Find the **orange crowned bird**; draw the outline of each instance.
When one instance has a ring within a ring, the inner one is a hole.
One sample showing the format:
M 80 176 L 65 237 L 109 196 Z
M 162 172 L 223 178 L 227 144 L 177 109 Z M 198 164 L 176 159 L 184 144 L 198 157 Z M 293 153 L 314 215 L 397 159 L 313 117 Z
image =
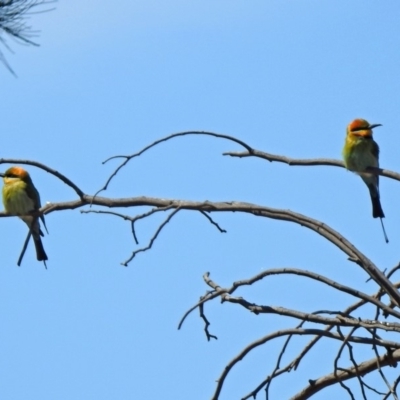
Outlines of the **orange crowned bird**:
M 4 180 L 3 193 L 3 202 L 6 212 L 12 215 L 18 215 L 28 226 L 31 231 L 36 250 L 37 260 L 46 262 L 47 258 L 41 239 L 43 232 L 41 231 L 38 217 L 30 214 L 40 209 L 41 205 L 39 194 L 32 181 L 27 171 L 20 167 L 15 166 L 10 168 L 4 173 L 0 173 Z M 43 214 L 40 217 L 47 231 Z
M 373 134 L 372 129 L 382 124 L 371 124 L 363 119 L 354 119 L 347 127 L 347 133 L 344 147 L 342 152 L 345 166 L 348 170 L 358 173 L 368 187 L 372 203 L 372 210 L 373 218 L 380 218 L 386 243 L 388 240 L 383 224 L 382 218 L 385 217 L 380 201 L 379 184 L 379 175 L 367 171 L 368 167 L 379 168 L 379 146 L 373 139 Z

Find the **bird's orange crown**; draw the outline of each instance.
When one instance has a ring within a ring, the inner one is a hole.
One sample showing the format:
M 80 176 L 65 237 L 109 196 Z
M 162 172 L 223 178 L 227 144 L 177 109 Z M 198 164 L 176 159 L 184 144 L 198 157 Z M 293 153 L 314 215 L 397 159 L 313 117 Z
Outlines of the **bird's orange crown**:
M 365 129 L 369 129 L 370 125 L 365 119 L 354 119 L 348 126 L 348 130 L 351 131 L 355 131 Z
M 367 121 L 363 119 L 355 119 L 348 125 L 347 130 L 347 134 L 351 136 L 356 136 L 360 137 L 361 136 L 367 138 L 371 138 L 372 136 L 372 129 L 376 127 L 381 126 L 381 124 L 371 124 Z
M 23 180 L 29 179 L 29 175 L 27 171 L 20 167 L 15 166 L 13 167 L 8 168 L 4 174 L 5 177 L 15 178 L 19 178 Z

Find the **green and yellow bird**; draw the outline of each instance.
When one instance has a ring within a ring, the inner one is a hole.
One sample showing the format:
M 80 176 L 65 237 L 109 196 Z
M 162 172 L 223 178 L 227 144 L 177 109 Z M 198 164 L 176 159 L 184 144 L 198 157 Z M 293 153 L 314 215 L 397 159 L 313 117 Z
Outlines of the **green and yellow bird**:
M 379 175 L 367 171 L 368 167 L 379 168 L 379 146 L 373 139 L 373 134 L 372 129 L 383 125 L 379 124 L 371 124 L 363 119 L 354 119 L 347 127 L 345 144 L 342 152 L 345 166 L 349 170 L 354 172 L 361 176 L 369 190 L 372 203 L 372 212 L 373 218 L 380 218 L 386 242 L 388 242 L 382 219 L 385 217 L 380 201 L 379 184 Z
M 5 209 L 8 214 L 19 216 L 28 226 L 31 231 L 36 250 L 37 260 L 45 262 L 48 259 L 41 240 L 41 236 L 43 236 L 43 232 L 41 231 L 38 217 L 29 214 L 40 209 L 41 205 L 39 193 L 35 187 L 27 171 L 22 168 L 17 166 L 13 166 L 4 173 L 0 173 L 0 176 L 3 177 L 4 183 L 2 194 L 3 194 L 3 202 Z M 40 217 L 47 231 L 43 214 Z

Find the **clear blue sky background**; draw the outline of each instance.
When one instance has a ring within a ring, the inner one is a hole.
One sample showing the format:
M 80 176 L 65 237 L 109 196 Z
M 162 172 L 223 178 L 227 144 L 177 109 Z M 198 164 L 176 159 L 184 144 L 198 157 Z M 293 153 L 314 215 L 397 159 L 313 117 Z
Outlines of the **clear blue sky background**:
M 67 175 L 89 195 L 99 190 L 117 163 L 100 164 L 112 155 L 133 153 L 162 136 L 185 130 L 205 130 L 232 135 L 262 151 L 302 158 L 321 157 L 340 158 L 347 123 L 358 116 L 383 125 L 374 132 L 381 149 L 381 167 L 399 171 L 400 83 L 400 3 L 396 1 L 294 1 L 122 0 L 117 3 L 89 0 L 58 1 L 54 12 L 31 16 L 30 24 L 41 31 L 38 49 L 10 43 L 15 53 L 4 52 L 19 78 L 0 67 L 2 97 L 0 157 L 37 160 Z M 207 343 L 197 311 L 189 317 L 180 332 L 176 327 L 182 315 L 207 289 L 201 277 L 206 270 L 224 287 L 269 268 L 290 267 L 308 269 L 372 294 L 377 288 L 356 265 L 348 262 L 343 254 L 315 234 L 293 224 L 234 214 L 212 216 L 229 233 L 221 235 L 202 215 L 183 211 L 166 227 L 150 252 L 139 254 L 127 269 L 120 265 L 135 248 L 128 223 L 116 217 L 86 214 L 77 210 L 52 213 L 46 217 L 50 234 L 43 239 L 49 257 L 48 271 L 37 261 L 31 244 L 20 269 L 15 265 L 26 234 L 26 226 L 15 218 L 1 219 L 2 242 L 0 277 L 0 398 L 9 400 L 92 399 L 209 399 L 224 365 L 249 343 L 277 329 L 294 326 L 298 322 L 271 316 L 254 316 L 242 309 L 217 302 L 205 307 L 212 331 L 220 340 Z M 148 196 L 204 201 L 245 201 L 299 212 L 328 223 L 366 253 L 382 269 L 393 267 L 399 260 L 400 237 L 399 182 L 381 178 L 381 196 L 390 243 L 385 245 L 378 220 L 372 218 L 368 191 L 359 177 L 343 169 L 328 167 L 294 167 L 253 159 L 237 159 L 221 156 L 224 151 L 242 149 L 233 143 L 206 137 L 184 137 L 161 145 L 131 162 L 118 175 L 104 195 L 112 197 Z M 300 278 L 272 277 L 253 288 L 237 292 L 251 301 L 311 312 L 320 309 L 339 310 L 355 300 Z M 220 399 L 242 398 L 272 371 L 282 340 L 278 340 L 251 354 L 232 371 Z M 339 342 L 325 348 L 318 346 L 298 371 L 277 380 L 271 389 L 272 399 L 286 399 L 308 384 L 309 380 L 331 371 Z M 72 201 L 77 195 L 54 177 L 32 166 L 29 170 L 44 202 Z M 145 245 L 165 215 L 159 215 L 136 224 L 141 246 Z M 332 388 L 315 399 L 341 398 L 343 389 Z M 374 357 L 371 349 L 356 353 L 360 361 Z M 121 210 L 134 216 L 146 209 Z M 298 349 L 310 338 L 301 338 L 293 348 Z M 351 365 L 346 355 L 341 366 Z

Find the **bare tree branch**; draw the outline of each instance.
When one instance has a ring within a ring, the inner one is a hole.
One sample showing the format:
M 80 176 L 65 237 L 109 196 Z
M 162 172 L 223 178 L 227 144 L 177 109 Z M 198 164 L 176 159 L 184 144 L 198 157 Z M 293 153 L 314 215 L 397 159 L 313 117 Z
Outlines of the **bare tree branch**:
M 304 357 L 309 351 L 322 337 L 319 335 L 317 335 L 306 345 L 298 356 L 284 368 L 277 372 L 272 374 L 259 384 L 255 389 L 241 400 L 246 400 L 255 397 L 258 392 L 262 387 L 271 382 L 274 377 L 279 375 L 284 372 L 290 372 L 293 367 L 296 370 L 299 365 L 301 361 Z M 367 303 L 365 300 L 362 300 L 350 306 L 341 313 L 344 315 L 348 315 L 357 309 L 363 306 Z M 371 297 L 380 298 L 383 294 L 382 290 L 379 290 L 376 294 Z M 326 326 L 325 330 L 329 331 L 330 330 L 337 325 Z M 400 287 L 400 283 L 399 282 L 395 284 L 395 287 Z M 303 326 L 304 321 L 298 326 L 299 327 Z M 396 270 L 396 266 L 392 271 L 394 272 Z M 387 275 L 389 276 L 392 274 L 390 273 Z M 269 389 L 267 385 L 266 390 Z
M 342 340 L 342 336 L 334 333 L 316 329 L 283 329 L 285 330 L 276 331 L 257 340 L 247 346 L 225 366 L 224 370 L 217 380 L 217 386 L 211 400 L 217 400 L 229 371 L 251 351 L 256 348 L 276 338 L 289 335 L 318 335 L 332 339 Z M 312 382 L 309 386 L 301 392 L 314 394 L 325 387 L 337 382 L 338 379 L 345 380 L 354 377 L 356 371 L 350 370 L 342 372 L 336 376 L 331 374 Z M 352 336 L 348 338 L 348 342 L 367 344 L 375 343 L 379 346 L 392 348 L 396 349 L 400 348 L 400 343 L 378 339 L 373 339 L 365 337 Z M 371 366 L 368 362 L 360 364 L 359 371 L 364 374 L 368 373 L 376 369 L 376 360 L 374 358 Z M 400 360 L 400 350 L 393 351 L 393 360 Z M 389 365 L 388 361 L 383 355 L 381 362 L 381 366 Z M 305 399 L 309 397 L 294 397 L 292 399 Z M 317 389 L 316 391 L 311 391 Z
M 204 313 L 204 303 L 201 303 L 199 306 L 199 310 L 200 316 L 203 320 L 205 324 L 204 329 L 208 341 L 209 341 L 212 339 L 218 340 L 217 336 L 210 334 L 209 329 L 210 323 L 206 317 Z
M 343 371 L 344 369 L 338 367 L 338 362 L 342 353 L 343 349 L 347 346 L 351 347 L 348 342 L 349 339 L 358 328 L 357 327 L 353 327 L 345 338 L 341 331 L 339 326 L 337 326 L 337 330 L 339 335 L 344 339 L 340 347 L 337 355 L 334 361 L 334 374 L 338 377 L 338 381 L 339 385 L 347 391 L 350 396 L 352 400 L 356 400 L 350 388 L 346 385 L 342 381 L 337 374 L 339 370 Z M 361 388 L 362 393 L 364 400 L 367 400 L 365 394 L 361 379 L 357 372 L 356 376 L 358 378 Z M 354 368 L 357 370 L 358 368 L 357 364 L 352 360 Z
M 150 149 L 159 144 L 167 141 L 174 138 L 179 137 L 190 135 L 197 135 L 210 136 L 225 139 L 236 143 L 246 148 L 250 153 L 253 149 L 247 144 L 241 140 L 231 136 L 212 132 L 202 131 L 186 131 L 172 134 L 165 137 L 157 140 L 145 147 L 141 150 L 137 152 L 130 155 L 123 155 L 113 156 L 105 160 L 103 163 L 104 164 L 112 160 L 121 158 L 125 160 L 114 170 L 102 188 L 97 191 L 94 196 L 95 197 L 101 192 L 107 189 L 111 181 L 126 164 L 132 159 L 141 155 Z
M 252 350 L 278 337 L 286 338 L 271 374 L 267 377 L 248 395 L 243 399 L 254 398 L 264 386 L 267 395 L 273 379 L 296 368 L 308 352 L 320 340 L 339 340 L 341 344 L 332 373 L 314 380 L 292 399 L 308 398 L 329 385 L 340 383 L 352 399 L 356 398 L 351 389 L 343 383 L 348 379 L 354 378 L 358 379 L 363 398 L 367 399 L 366 388 L 384 396 L 392 395 L 394 399 L 398 400 L 396 392 L 398 380 L 391 385 L 383 372 L 384 366 L 395 366 L 400 357 L 400 343 L 386 338 L 385 332 L 400 332 L 400 313 L 397 309 L 400 304 L 399 283 L 394 284 L 388 279 L 400 269 L 400 264 L 391 269 L 386 275 L 363 253 L 338 232 L 326 224 L 306 216 L 287 210 L 282 210 L 245 202 L 231 202 L 191 201 L 145 197 L 119 198 L 109 198 L 96 196 L 102 190 L 106 190 L 113 177 L 133 158 L 137 157 L 158 144 L 179 136 L 192 135 L 203 135 L 221 138 L 232 141 L 244 147 L 247 151 L 240 153 L 223 153 L 236 157 L 254 156 L 291 165 L 327 165 L 343 167 L 341 162 L 334 160 L 320 159 L 298 160 L 259 152 L 238 139 L 225 135 L 196 131 L 173 134 L 154 142 L 140 151 L 128 156 L 117 156 L 104 161 L 122 157 L 123 161 L 114 171 L 102 189 L 94 196 L 87 195 L 74 183 L 62 174 L 40 163 L 27 160 L 0 159 L 0 163 L 21 164 L 31 165 L 42 169 L 53 175 L 72 188 L 79 198 L 73 201 L 47 204 L 39 210 L 37 216 L 63 210 L 79 208 L 85 206 L 95 206 L 107 208 L 121 208 L 150 207 L 150 210 L 136 215 L 129 215 L 109 210 L 97 209 L 83 210 L 82 213 L 108 214 L 130 221 L 133 237 L 138 245 L 134 223 L 161 211 L 170 211 L 165 219 L 156 229 L 146 246 L 133 251 L 131 256 L 122 264 L 126 266 L 137 254 L 151 249 L 157 238 L 168 222 L 179 212 L 183 210 L 200 212 L 213 225 L 221 232 L 225 232 L 210 215 L 217 212 L 238 212 L 266 218 L 291 222 L 308 228 L 333 244 L 353 262 L 365 270 L 369 277 L 378 284 L 379 291 L 372 296 L 315 273 L 292 268 L 278 268 L 264 271 L 251 278 L 234 282 L 231 287 L 225 288 L 221 287 L 210 278 L 209 274 L 204 275 L 205 282 L 212 290 L 207 292 L 191 309 L 186 312 L 179 324 L 179 329 L 191 311 L 197 308 L 203 321 L 207 340 L 218 338 L 209 332 L 209 322 L 204 312 L 204 303 L 219 297 L 222 301 L 238 305 L 255 314 L 276 314 L 301 321 L 296 328 L 287 329 L 271 333 L 250 344 L 227 364 L 219 379 L 213 398 L 218 398 L 230 370 Z M 243 298 L 231 295 L 239 288 L 251 285 L 271 275 L 293 274 L 320 282 L 338 291 L 359 299 L 357 302 L 343 311 L 330 309 L 308 312 L 276 306 L 264 305 L 252 303 Z M 290 341 L 294 338 L 311 334 L 312 339 L 297 356 L 285 366 L 281 366 L 283 355 L 287 353 Z M 373 346 L 376 356 L 371 360 L 360 363 L 354 357 L 352 344 Z M 388 390 L 385 394 L 368 385 L 362 377 L 371 371 L 377 371 L 386 383 Z M 376 311 L 374 319 L 357 318 L 353 317 L 353 311 L 365 305 L 372 305 Z M 337 365 L 346 347 L 350 356 L 351 368 L 342 368 Z M 373 173 L 383 175 L 400 181 L 400 174 L 374 168 Z M 308 322 L 314 324 L 324 325 L 324 329 L 307 329 L 303 326 Z M 370 336 L 355 336 L 353 332 L 363 327 Z M 377 320 L 381 314 L 392 317 L 388 322 Z M 380 299 L 387 293 L 391 302 L 388 306 Z M 342 327 L 348 327 L 352 329 L 345 335 L 341 332 Z M 385 355 L 379 356 L 378 347 L 384 348 Z M 0 213 L 0 217 L 9 216 L 4 213 Z M 338 333 L 331 332 L 335 326 Z M 377 335 L 377 328 L 382 336 Z
M 271 162 L 278 162 L 286 164 L 290 166 L 332 166 L 344 168 L 344 164 L 341 160 L 322 158 L 309 159 L 293 158 L 264 152 L 256 149 L 252 149 L 251 151 L 239 152 L 225 152 L 222 154 L 228 156 L 241 158 L 250 157 L 255 157 L 259 158 L 264 159 Z M 368 170 L 382 176 L 390 178 L 395 180 L 400 181 L 400 174 L 393 171 L 377 168 L 369 167 Z
M 274 310 L 270 307 L 265 308 L 248 303 L 244 300 L 236 299 L 228 296 L 236 291 L 239 287 L 251 285 L 256 282 L 261 280 L 270 275 L 289 274 L 294 274 L 310 278 L 321 282 L 338 290 L 364 300 L 364 301 L 375 305 L 385 311 L 388 315 L 390 314 L 400 319 L 400 313 L 387 306 L 376 298 L 354 289 L 340 284 L 321 275 L 308 271 L 291 268 L 279 268 L 266 270 L 249 279 L 234 282 L 230 288 L 223 289 L 211 280 L 208 273 L 204 274 L 204 279 L 209 286 L 214 289 L 211 293 L 201 298 L 201 301 L 194 306 L 184 314 L 177 328 L 180 329 L 184 321 L 191 311 L 192 311 L 200 305 L 215 298 L 220 296 L 224 301 L 237 302 L 254 313 L 280 313 L 284 312 L 283 309 L 279 310 Z M 399 323 L 396 328 L 400 327 Z
M 209 221 L 212 224 L 222 233 L 226 233 L 227 231 L 219 226 L 219 224 L 214 221 L 206 212 L 202 211 L 199 212 L 206 217 Z
M 339 291 L 343 286 L 327 278 L 311 272 L 288 268 L 266 270 L 249 279 L 234 282 L 230 288 L 223 288 L 211 280 L 208 273 L 203 276 L 205 281 L 213 290 L 202 297 L 199 303 L 186 312 L 184 316 L 181 320 L 178 328 L 180 328 L 186 316 L 199 305 L 216 297 L 221 297 L 224 301 L 228 301 L 242 305 L 252 312 L 260 312 L 275 313 L 301 319 L 302 321 L 296 329 L 300 328 L 306 321 L 317 323 L 331 323 L 326 328 L 327 332 L 335 326 L 348 326 L 353 325 L 354 329 L 362 326 L 368 329 L 376 325 L 381 327 L 390 326 L 390 324 L 373 320 L 361 320 L 350 317 L 350 313 L 360 307 L 368 303 L 377 305 L 378 309 L 380 306 L 387 307 L 378 300 L 383 294 L 381 289 L 374 296 L 369 296 L 363 293 L 350 288 L 348 291 L 345 286 L 343 291 L 353 295 L 362 299 L 342 312 L 333 312 L 323 311 L 311 313 L 301 313 L 296 310 L 290 310 L 280 307 L 267 307 L 257 306 L 241 298 L 232 298 L 230 295 L 240 287 L 250 285 L 257 282 L 265 277 L 277 274 L 296 274 L 323 282 L 333 287 Z M 290 372 L 292 368 L 296 369 L 300 361 L 305 355 L 323 335 L 318 335 L 312 340 L 294 360 L 284 367 L 280 368 L 280 360 L 285 350 L 292 335 L 289 335 L 278 358 L 277 364 L 273 372 L 266 378 L 254 389 L 249 394 L 241 399 L 244 400 L 256 397 L 257 393 L 264 387 L 268 395 L 269 386 L 273 379 L 286 372 Z M 322 317 L 314 316 L 319 313 L 323 313 L 338 314 L 336 319 L 329 319 Z M 389 272 L 388 276 L 391 276 L 397 269 L 397 265 Z M 393 328 L 398 331 L 400 324 L 394 323 Z M 368 385 L 362 380 L 363 385 L 371 390 L 375 390 Z M 399 287 L 400 283 L 396 283 L 394 286 Z M 379 305 L 375 302 L 378 301 Z
M 113 156 L 105 160 L 103 165 L 111 160 L 122 158 L 124 160 L 114 171 L 107 180 L 103 187 L 96 192 L 94 196 L 95 197 L 101 192 L 107 189 L 111 181 L 126 164 L 132 159 L 141 155 L 150 149 L 161 143 L 168 141 L 174 138 L 190 135 L 199 135 L 210 136 L 225 139 L 236 143 L 244 147 L 247 151 L 239 152 L 224 152 L 223 155 L 228 155 L 232 157 L 244 158 L 245 157 L 257 157 L 272 162 L 279 162 L 287 164 L 291 166 L 332 166 L 344 168 L 344 163 L 341 161 L 333 159 L 320 158 L 312 159 L 298 159 L 264 152 L 253 148 L 243 141 L 232 136 L 204 131 L 185 131 L 172 134 L 155 141 L 141 150 L 130 155 L 121 155 Z M 400 174 L 392 171 L 370 167 L 370 171 L 383 176 L 400 181 Z
M 309 398 L 321 390 L 336 383 L 339 378 L 342 381 L 354 378 L 358 374 L 363 376 L 377 369 L 377 360 L 380 363 L 381 367 L 391 366 L 392 362 L 385 353 L 385 355 L 379 357 L 379 360 L 375 358 L 369 360 L 358 364 L 357 368 L 352 367 L 344 371 L 336 372 L 322 377 L 312 381 L 309 385 L 290 399 L 291 400 L 304 400 Z M 398 361 L 400 360 L 400 350 L 396 349 L 392 354 L 393 360 Z
M 131 230 L 136 244 L 140 243 L 139 242 L 137 238 L 136 232 L 135 229 L 135 222 L 141 219 L 143 219 L 161 211 L 166 211 L 171 209 L 171 207 L 170 206 L 166 207 L 154 208 L 147 212 L 142 214 L 137 215 L 133 217 L 115 212 L 110 211 L 98 210 L 81 210 L 81 213 L 84 214 L 94 213 L 99 214 L 106 214 L 116 216 L 121 218 L 125 220 L 129 220 L 131 223 Z
M 372 347 L 375 353 L 377 362 L 377 369 L 382 378 L 389 390 L 390 391 L 391 390 L 391 386 L 388 381 L 382 369 L 382 367 L 380 363 L 380 357 L 379 352 L 377 347 L 374 342 L 374 344 L 372 344 Z M 391 349 L 387 349 L 387 353 L 386 356 L 389 360 L 393 361 L 388 364 L 393 367 L 396 364 L 392 358 L 392 353 Z M 373 338 L 377 337 L 376 330 L 377 329 L 368 329 L 368 330 L 372 335 Z M 392 394 L 395 400 L 398 400 L 397 394 L 393 393 Z
M 39 211 L 45 214 L 62 209 L 74 209 L 88 204 L 99 205 L 107 207 L 133 207 L 138 206 L 167 207 L 208 212 L 242 212 L 273 219 L 289 221 L 311 229 L 329 241 L 341 250 L 366 271 L 372 279 L 376 281 L 385 291 L 391 298 L 395 304 L 400 305 L 400 295 L 397 290 L 380 270 L 362 253 L 346 239 L 340 234 L 326 224 L 298 213 L 287 210 L 283 210 L 260 206 L 254 204 L 241 202 L 199 202 L 142 197 L 119 199 L 111 199 L 102 197 L 83 195 L 80 200 L 66 203 L 48 204 Z
M 400 375 L 399 375 L 394 382 L 394 383 L 391 387 L 387 393 L 382 399 L 382 400 L 386 400 L 391 396 L 397 395 L 397 387 L 400 382 Z
M 124 266 L 128 266 L 129 263 L 138 253 L 147 251 L 147 250 L 151 249 L 154 243 L 154 242 L 162 230 L 165 226 L 180 210 L 179 206 L 169 214 L 169 215 L 159 227 L 156 231 L 152 238 L 150 240 L 148 245 L 147 246 L 134 251 L 130 257 L 125 261 L 121 264 Z
M 257 305 L 246 300 L 240 297 L 233 297 L 228 295 L 224 295 L 224 301 L 227 301 L 231 303 L 238 304 L 255 314 L 274 314 L 291 317 L 297 319 L 318 324 L 331 325 L 337 325 L 339 320 L 341 326 L 372 328 L 377 328 L 386 331 L 400 332 L 400 324 L 396 323 L 388 323 L 371 320 L 365 320 L 353 318 L 348 318 L 338 315 L 338 318 L 332 318 L 322 317 L 313 313 L 305 313 L 297 310 L 293 310 L 282 307 Z

